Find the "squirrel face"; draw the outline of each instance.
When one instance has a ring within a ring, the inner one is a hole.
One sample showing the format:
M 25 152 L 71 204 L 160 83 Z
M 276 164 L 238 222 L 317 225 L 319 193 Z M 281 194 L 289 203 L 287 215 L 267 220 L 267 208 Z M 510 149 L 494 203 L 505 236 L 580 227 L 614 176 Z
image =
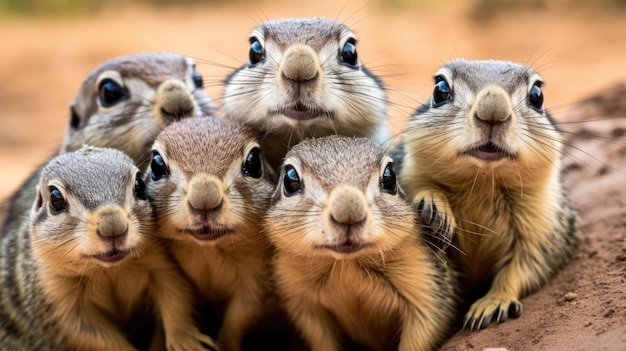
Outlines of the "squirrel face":
M 397 183 L 392 161 L 381 146 L 365 138 L 352 138 L 335 136 L 305 140 L 292 148 L 284 161 L 279 183 L 274 195 L 274 202 L 268 213 L 268 233 L 278 249 L 300 256 L 331 256 L 337 259 L 347 259 L 360 256 L 383 255 L 387 251 L 400 245 L 404 238 L 415 234 L 411 219 L 413 214 Z
M 454 60 L 442 66 L 435 75 L 435 86 L 430 99 L 407 124 L 406 135 L 408 142 L 416 145 L 410 148 L 418 157 L 432 161 L 433 165 L 454 168 L 457 174 L 474 177 L 479 169 L 489 176 L 503 177 L 508 179 L 532 177 L 532 169 L 553 167 L 559 160 L 562 142 L 549 116 L 543 107 L 542 79 L 536 72 L 524 65 L 510 62 Z
M 97 148 L 86 146 L 76 151 L 56 156 L 44 167 L 37 189 L 37 198 L 31 210 L 31 232 L 34 250 L 46 261 L 60 269 L 76 272 L 102 267 L 109 267 L 119 265 L 133 257 L 138 257 L 152 222 L 152 211 L 146 196 L 145 185 L 138 169 L 130 158 L 118 150 Z
M 295 18 L 291 19 L 269 21 L 261 24 L 254 29 L 249 38 L 250 46 L 248 63 L 231 74 L 226 80 L 223 99 L 223 108 L 226 116 L 283 139 L 297 141 L 309 136 L 322 136 L 334 134 L 362 136 L 373 136 L 376 129 L 385 123 L 387 106 L 385 92 L 380 81 L 365 69 L 358 56 L 356 48 L 356 37 L 350 29 L 341 23 L 322 18 Z
M 130 55 L 111 60 L 100 66 L 85 79 L 78 94 L 71 104 L 70 119 L 61 151 L 65 152 L 77 149 L 86 144 L 94 146 L 117 148 L 127 153 L 142 167 L 149 159 L 149 148 L 157 134 L 166 126 L 173 121 L 192 116 L 211 115 L 214 110 L 212 102 L 203 90 L 202 76 L 196 69 L 193 59 L 168 53 Z
M 260 228 L 260 222 L 274 187 L 272 170 L 266 163 L 254 133 L 238 123 L 218 118 L 195 118 L 174 123 L 159 134 L 153 146 L 153 154 L 148 189 L 151 199 L 154 199 L 160 232 L 171 239 L 193 241 L 202 245 L 213 245 L 223 239 L 230 243 L 234 240 L 246 239 L 246 236 L 256 234 Z

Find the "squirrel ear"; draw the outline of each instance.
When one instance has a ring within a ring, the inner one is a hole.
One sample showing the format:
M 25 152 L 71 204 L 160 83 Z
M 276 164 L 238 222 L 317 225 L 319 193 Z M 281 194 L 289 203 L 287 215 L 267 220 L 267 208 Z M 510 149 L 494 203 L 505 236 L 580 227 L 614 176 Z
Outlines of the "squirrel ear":
M 36 198 L 34 202 L 32 207 L 30 216 L 33 220 L 43 206 L 43 199 L 40 191 L 40 187 L 38 184 L 36 187 Z
M 69 125 L 71 129 L 78 129 L 80 125 L 80 120 L 81 120 L 80 116 L 76 113 L 76 110 L 74 105 L 71 105 L 70 108 L 70 114 Z

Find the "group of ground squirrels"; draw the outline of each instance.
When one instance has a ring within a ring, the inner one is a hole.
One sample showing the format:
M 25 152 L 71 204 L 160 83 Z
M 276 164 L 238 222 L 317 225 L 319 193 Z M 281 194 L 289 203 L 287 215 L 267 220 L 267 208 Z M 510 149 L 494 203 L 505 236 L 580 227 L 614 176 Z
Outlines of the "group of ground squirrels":
M 522 314 L 521 298 L 543 286 L 567 261 L 580 239 L 576 215 L 562 185 L 560 157 L 563 142 L 543 104 L 542 77 L 527 65 L 497 60 L 473 61 L 457 59 L 444 64 L 435 74 L 432 97 L 412 114 L 401 133 L 394 135 L 387 129 L 387 93 L 380 79 L 364 67 L 357 53 L 355 35 L 345 24 L 322 18 L 296 18 L 263 22 L 251 31 L 248 61 L 225 78 L 219 109 L 203 91 L 203 80 L 192 59 L 169 53 L 137 54 L 114 59 L 97 68 L 85 80 L 71 105 L 63 145 L 10 198 L 0 236 L 0 348 L 4 350 L 371 350 L 435 350 L 458 328 L 477 330 Z

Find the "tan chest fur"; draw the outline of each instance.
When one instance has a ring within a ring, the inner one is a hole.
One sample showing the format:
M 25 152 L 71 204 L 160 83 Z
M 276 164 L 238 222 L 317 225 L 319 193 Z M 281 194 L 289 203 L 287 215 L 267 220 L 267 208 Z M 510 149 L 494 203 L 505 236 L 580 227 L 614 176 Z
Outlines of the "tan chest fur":
M 426 310 L 438 304 L 451 305 L 451 301 L 438 301 L 433 291 L 435 283 L 430 277 L 435 276 L 435 272 L 428 269 L 428 264 L 421 265 L 415 263 L 426 259 L 421 248 L 407 244 L 406 246 L 386 254 L 387 261 L 381 262 L 381 257 L 371 260 L 344 260 L 326 259 L 308 260 L 304 258 L 277 256 L 275 264 L 279 278 L 278 283 L 290 302 L 287 307 L 297 311 L 303 305 L 322 306 L 326 319 L 325 324 L 334 325 L 333 329 L 343 330 L 348 338 L 375 350 L 396 349 L 406 316 L 424 313 L 425 320 L 432 317 Z
M 457 222 L 455 236 L 459 250 L 452 250 L 452 255 L 462 267 L 466 281 L 475 286 L 485 283 L 499 271 L 509 261 L 521 238 L 523 242 L 531 242 L 533 246 L 541 238 L 550 237 L 552 228 L 557 227 L 557 219 L 553 214 L 557 212 L 557 206 L 560 202 L 561 196 L 559 187 L 521 187 L 511 186 L 507 188 L 504 183 L 478 182 L 472 188 L 468 186 L 461 189 L 455 189 L 446 193 Z M 558 186 L 558 179 L 554 179 L 554 184 Z
M 46 280 L 46 270 L 42 272 L 42 283 L 46 296 L 53 300 L 58 307 L 55 311 L 61 319 L 66 318 L 72 318 L 72 313 L 103 313 L 111 320 L 124 324 L 131 320 L 147 291 L 150 284 L 150 276 L 145 274 L 146 268 L 120 267 L 122 268 L 102 271 L 92 276 L 66 277 L 58 277 L 52 280 Z M 72 312 L 64 301 L 82 301 L 78 304 L 86 307 Z M 93 306 L 93 312 L 85 306 Z
M 249 289 L 258 289 L 258 281 L 267 275 L 266 270 L 266 255 L 263 251 L 266 246 L 259 243 L 252 245 L 240 242 L 236 243 L 226 243 L 214 246 L 204 246 L 184 244 L 176 245 L 172 251 L 183 270 L 194 284 L 205 301 L 209 301 L 214 306 L 220 306 L 220 315 L 227 308 L 227 304 L 237 291 Z

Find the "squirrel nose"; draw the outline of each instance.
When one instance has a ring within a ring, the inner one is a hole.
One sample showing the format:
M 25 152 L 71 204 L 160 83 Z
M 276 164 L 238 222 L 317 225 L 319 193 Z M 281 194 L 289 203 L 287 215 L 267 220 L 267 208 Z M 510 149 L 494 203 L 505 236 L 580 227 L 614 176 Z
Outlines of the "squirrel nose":
M 162 83 L 157 90 L 157 105 L 160 105 L 160 111 L 164 119 L 169 122 L 193 116 L 195 113 L 195 106 L 193 102 L 193 97 L 183 82 L 176 79 L 169 79 Z
M 318 73 L 318 62 L 317 55 L 313 49 L 306 45 L 294 45 L 285 52 L 282 63 L 282 73 L 284 77 L 290 80 L 300 82 L 310 81 L 317 77 Z
M 187 193 L 189 205 L 194 209 L 200 211 L 209 211 L 217 209 L 222 205 L 223 199 L 223 193 L 220 185 L 221 181 L 213 176 L 205 174 L 200 174 L 191 179 L 188 189 L 188 193 Z
M 510 119 L 513 113 L 511 102 L 508 94 L 501 87 L 489 87 L 480 91 L 477 96 L 474 111 L 474 118 L 478 121 L 492 124 L 503 123 Z
M 362 223 L 367 217 L 366 200 L 363 194 L 359 189 L 349 186 L 339 186 L 333 190 L 329 198 L 331 219 L 336 223 L 343 225 L 352 225 Z
M 97 211 L 96 216 L 97 220 L 96 233 L 101 240 L 108 241 L 112 240 L 115 238 L 123 236 L 128 233 L 128 219 L 125 213 L 121 207 L 116 206 L 114 207 L 108 207 Z

